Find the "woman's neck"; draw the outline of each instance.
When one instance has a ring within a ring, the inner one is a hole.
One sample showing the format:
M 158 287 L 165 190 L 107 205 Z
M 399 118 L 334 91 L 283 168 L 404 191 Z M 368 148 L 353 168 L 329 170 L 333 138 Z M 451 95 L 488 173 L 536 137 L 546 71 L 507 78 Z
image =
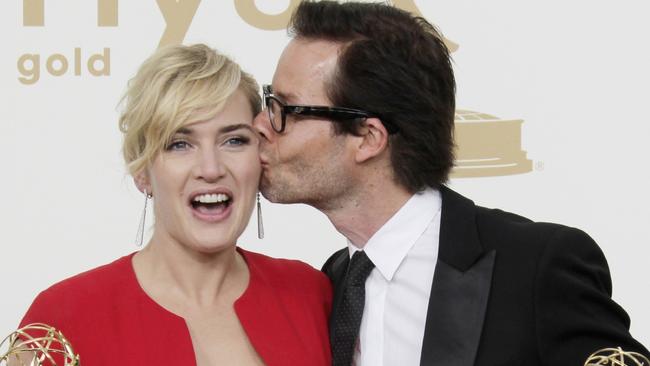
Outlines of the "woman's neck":
M 146 247 L 134 256 L 133 261 L 134 269 L 139 282 L 145 292 L 157 302 L 175 312 L 185 313 L 199 309 L 209 309 L 220 303 L 235 301 L 246 289 L 249 277 L 248 268 L 243 258 L 236 250 L 234 245 L 218 252 L 212 253 L 203 253 L 176 242 L 171 238 L 154 234 Z

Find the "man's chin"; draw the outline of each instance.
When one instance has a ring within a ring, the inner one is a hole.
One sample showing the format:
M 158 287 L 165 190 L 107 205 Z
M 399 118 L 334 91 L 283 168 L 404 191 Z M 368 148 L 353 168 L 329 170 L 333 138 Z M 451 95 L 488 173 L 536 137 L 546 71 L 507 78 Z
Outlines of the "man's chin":
M 279 199 L 281 198 L 279 194 L 278 195 L 278 190 L 265 179 L 263 178 L 260 183 L 260 184 L 259 188 L 260 192 L 265 199 L 273 203 L 284 203 Z
M 260 188 L 260 191 L 263 197 L 268 201 L 274 203 L 282 203 L 278 201 L 275 195 L 271 191 Z
M 260 187 L 260 191 L 264 198 L 270 202 L 282 204 L 303 203 L 298 200 L 296 200 L 292 190 L 287 188 L 286 186 L 272 185 L 267 182 L 261 182 Z

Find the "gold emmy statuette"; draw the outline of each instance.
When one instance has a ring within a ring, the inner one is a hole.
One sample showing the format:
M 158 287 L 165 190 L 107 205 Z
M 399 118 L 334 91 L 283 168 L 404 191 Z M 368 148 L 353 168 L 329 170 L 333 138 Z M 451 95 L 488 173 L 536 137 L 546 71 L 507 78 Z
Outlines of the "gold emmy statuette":
M 599 350 L 592 354 L 585 363 L 584 366 L 650 366 L 650 361 L 644 356 L 635 352 L 625 352 L 619 347 L 617 348 L 607 348 Z
M 48 325 L 39 323 L 34 323 L 26 326 L 10 334 L 0 342 L 0 366 L 8 365 L 13 366 L 79 366 L 79 355 L 75 354 L 71 345 L 60 331 Z M 58 365 L 55 361 L 55 356 L 63 361 Z

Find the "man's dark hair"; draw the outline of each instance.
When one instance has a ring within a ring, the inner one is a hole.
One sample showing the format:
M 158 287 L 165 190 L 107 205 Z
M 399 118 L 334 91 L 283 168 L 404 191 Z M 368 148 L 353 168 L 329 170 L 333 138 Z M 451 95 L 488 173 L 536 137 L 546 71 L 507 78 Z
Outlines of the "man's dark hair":
M 385 125 L 393 124 L 400 130 L 389 137 L 392 165 L 397 182 L 413 193 L 428 187 L 437 188 L 447 180 L 454 161 L 454 141 L 453 137 L 455 102 L 455 82 L 449 52 L 437 30 L 424 19 L 397 8 L 385 4 L 352 2 L 340 3 L 333 1 L 304 1 L 296 8 L 289 25 L 289 34 L 296 38 L 328 40 L 342 43 L 343 47 L 334 72 L 326 87 L 328 96 L 335 106 L 360 109 L 378 114 Z M 336 132 L 356 134 L 362 121 L 355 123 L 335 123 Z

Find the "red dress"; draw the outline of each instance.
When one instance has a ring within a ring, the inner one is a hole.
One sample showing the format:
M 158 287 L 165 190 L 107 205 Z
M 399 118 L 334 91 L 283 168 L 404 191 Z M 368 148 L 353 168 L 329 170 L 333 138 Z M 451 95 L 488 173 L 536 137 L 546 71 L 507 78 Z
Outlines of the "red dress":
M 22 321 L 21 326 L 31 323 L 45 323 L 61 330 L 79 355 L 81 366 L 148 365 L 196 365 L 191 339 L 184 319 L 166 310 L 152 300 L 138 284 L 132 265 L 132 254 L 105 265 L 63 281 L 42 292 L 35 300 Z M 253 347 L 267 365 L 331 365 L 328 331 L 328 318 L 331 305 L 331 284 L 324 274 L 299 261 L 273 258 L 239 249 L 247 264 L 250 274 L 248 287 L 234 305 L 236 313 Z

